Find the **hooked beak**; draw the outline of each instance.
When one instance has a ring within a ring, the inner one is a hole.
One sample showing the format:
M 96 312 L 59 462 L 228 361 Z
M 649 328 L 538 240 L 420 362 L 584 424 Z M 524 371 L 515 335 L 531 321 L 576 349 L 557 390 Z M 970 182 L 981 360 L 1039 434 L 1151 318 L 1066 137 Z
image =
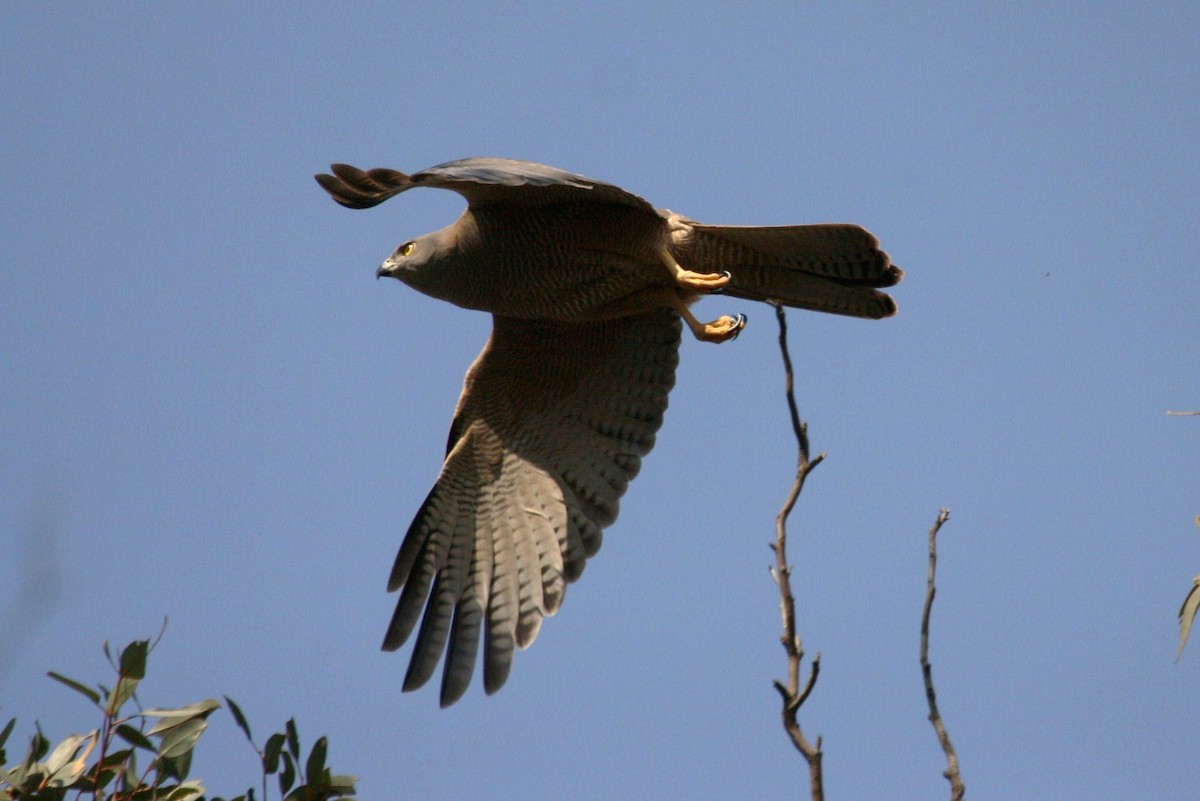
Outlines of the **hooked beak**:
M 385 276 L 394 277 L 394 273 L 398 265 L 389 257 L 376 271 L 376 278 L 378 279 Z

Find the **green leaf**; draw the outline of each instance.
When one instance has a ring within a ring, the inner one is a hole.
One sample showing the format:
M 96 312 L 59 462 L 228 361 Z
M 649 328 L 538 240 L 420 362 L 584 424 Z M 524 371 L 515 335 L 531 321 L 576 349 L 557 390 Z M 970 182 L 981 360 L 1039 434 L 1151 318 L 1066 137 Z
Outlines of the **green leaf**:
M 287 721 L 285 728 L 287 736 L 288 749 L 294 761 L 298 763 L 301 757 L 301 753 L 297 729 L 295 725 L 294 717 Z
M 200 781 L 193 780 L 182 783 L 168 793 L 163 801 L 180 801 L 204 794 L 204 788 Z
M 305 766 L 305 773 L 310 783 L 315 783 L 324 771 L 328 745 L 326 737 L 322 736 L 315 743 L 311 751 Z
M 90 795 L 102 795 L 94 791 L 98 789 L 104 789 L 116 777 L 123 774 L 134 760 L 134 749 L 123 749 L 105 755 L 103 761 L 85 778 L 86 785 L 82 788 Z
M 123 749 L 111 752 L 106 754 L 102 762 L 103 766 L 108 767 L 115 767 L 125 762 L 133 753 L 133 749 Z
M 145 640 L 131 642 L 123 651 L 121 655 L 119 669 L 121 676 L 139 680 L 144 679 L 149 643 Z
M 200 736 L 206 728 L 207 724 L 203 718 L 192 718 L 172 727 L 163 734 L 161 743 L 158 751 L 161 758 L 174 759 L 192 750 Z
M 183 719 L 195 717 L 206 717 L 214 710 L 220 708 L 221 704 L 214 699 L 206 699 L 206 700 L 178 708 L 154 708 L 143 711 L 141 715 L 162 718 L 147 734 L 154 734 L 162 730 L 178 724 Z
M 73 735 L 65 739 L 56 747 L 44 764 L 45 769 L 50 775 L 47 781 L 54 786 L 68 786 L 87 770 L 86 760 L 97 741 L 98 731 L 94 730 L 86 735 Z
M 13 768 L 12 770 L 7 770 L 0 768 L 0 787 L 7 785 L 13 788 L 21 788 L 24 784 L 27 773 L 26 766 L 22 764 Z M 14 797 L 8 790 L 5 790 L 5 794 Z
M 224 698 L 237 724 L 253 747 L 254 744 L 249 725 L 239 706 L 227 695 Z
M 318 801 L 321 797 L 318 793 L 314 792 L 312 787 L 303 784 L 298 786 L 288 794 L 283 801 Z
M 51 678 L 67 686 L 85 696 L 91 700 L 93 704 L 100 705 L 100 695 L 95 691 L 81 683 L 53 671 L 50 671 L 46 674 Z
M 136 691 L 138 684 L 145 676 L 145 668 L 149 645 L 148 641 L 142 640 L 132 642 L 122 651 L 118 668 L 119 678 L 114 691 L 109 695 L 105 710 L 107 715 L 114 716 Z M 111 657 L 106 648 L 106 654 Z
M 358 777 L 347 775 L 334 775 L 329 778 L 329 786 L 331 791 L 340 795 L 352 795 L 356 793 L 355 786 Z
M 83 779 L 78 784 L 80 785 L 79 789 L 89 793 L 100 795 L 99 791 L 106 789 L 107 787 L 117 775 L 117 771 L 111 768 L 102 768 L 96 767 Z
M 121 676 L 118 681 L 114 692 L 109 696 L 105 711 L 110 716 L 116 716 L 121 707 L 133 696 L 139 683 L 139 679 Z
M 286 738 L 283 733 L 275 733 L 270 736 L 263 750 L 263 766 L 266 773 L 273 774 L 278 770 L 279 760 Z
M 35 723 L 35 733 L 31 740 L 30 751 L 27 759 L 32 763 L 41 759 L 49 751 L 50 743 L 41 730 L 39 725 Z
M 129 759 L 125 762 L 122 774 L 122 778 L 125 785 L 130 791 L 136 791 L 141 785 L 141 775 L 137 768 L 136 752 L 130 754 Z
M 279 783 L 281 794 L 287 794 L 293 785 L 296 777 L 295 768 L 292 758 L 288 752 L 283 752 L 281 755 L 284 765 L 279 775 Z
M 75 756 L 83 742 L 89 738 L 84 735 L 71 735 L 58 744 L 45 761 L 45 769 L 53 774 L 60 769 Z
M 1188 638 L 1193 621 L 1200 606 L 1200 574 L 1193 579 L 1193 586 L 1184 601 L 1179 611 L 1180 633 L 1180 639 L 1177 651 L 1176 662 L 1180 659 Z
M 14 788 L 21 788 L 24 782 L 26 773 L 25 767 L 23 765 L 15 767 L 11 770 L 0 768 L 0 787 L 6 786 Z M 5 791 L 6 795 L 13 795 L 6 789 Z
M 163 775 L 181 780 L 185 779 L 190 769 L 193 752 L 189 750 L 173 757 L 160 756 L 155 762 L 156 769 Z
M 14 728 L 17 721 L 14 717 L 6 725 L 3 730 L 0 730 L 0 766 L 6 763 L 4 756 L 4 746 Z
M 150 740 L 138 729 L 127 724 L 122 724 L 117 726 L 116 733 L 123 739 L 132 745 L 139 748 L 153 752 L 159 751 Z

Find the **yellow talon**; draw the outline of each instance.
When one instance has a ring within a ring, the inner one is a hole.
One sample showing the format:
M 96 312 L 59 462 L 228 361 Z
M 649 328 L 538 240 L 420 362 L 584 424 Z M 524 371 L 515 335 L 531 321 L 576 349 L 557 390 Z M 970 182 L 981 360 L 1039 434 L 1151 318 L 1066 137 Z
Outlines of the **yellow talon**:
M 701 322 L 693 315 L 685 302 L 677 300 L 674 307 L 696 338 L 701 341 L 716 343 L 720 343 L 735 339 L 745 326 L 746 320 L 745 315 L 739 314 L 735 317 L 723 316 L 713 321 L 705 323 Z
M 678 286 L 688 290 L 710 293 L 723 288 L 729 284 L 730 276 L 728 272 L 703 274 L 686 269 L 677 262 L 668 249 L 664 247 L 660 252 L 660 257 Z

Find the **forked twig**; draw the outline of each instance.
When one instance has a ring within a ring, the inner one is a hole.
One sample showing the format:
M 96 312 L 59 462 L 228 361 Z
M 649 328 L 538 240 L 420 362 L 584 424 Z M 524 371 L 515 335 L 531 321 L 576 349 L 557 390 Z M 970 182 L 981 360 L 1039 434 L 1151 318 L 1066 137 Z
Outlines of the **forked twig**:
M 777 679 L 774 684 L 782 699 L 782 719 L 784 728 L 793 744 L 806 760 L 809 768 L 811 798 L 815 801 L 823 801 L 823 790 L 821 738 L 811 743 L 804 734 L 797 717 L 799 709 L 811 693 L 819 674 L 820 653 L 812 659 L 809 676 L 803 688 L 800 687 L 800 669 L 804 654 L 802 643 L 796 629 L 794 597 L 790 585 L 791 566 L 787 563 L 786 546 L 786 522 L 803 488 L 807 475 L 825 458 L 823 453 L 810 460 L 807 426 L 800 418 L 794 396 L 793 369 L 787 345 L 786 315 L 781 304 L 773 303 L 780 329 L 779 340 L 785 371 L 786 395 L 794 433 L 798 444 L 798 458 L 796 475 L 788 496 L 776 519 L 776 537 L 772 545 L 776 559 L 772 574 L 780 592 L 780 608 L 783 626 L 781 641 L 788 658 L 788 676 L 786 685 Z
M 936 554 L 936 537 L 942 526 L 950 517 L 949 509 L 942 508 L 939 513 L 928 535 L 929 551 L 929 567 L 926 593 L 921 628 L 920 659 L 924 681 L 926 696 L 930 712 L 929 719 L 933 726 L 947 761 L 947 769 L 943 774 L 951 786 L 951 801 L 961 801 L 965 792 L 965 787 L 962 781 L 957 756 L 937 706 L 935 692 L 932 679 L 932 668 L 928 656 L 930 615 L 935 594 Z

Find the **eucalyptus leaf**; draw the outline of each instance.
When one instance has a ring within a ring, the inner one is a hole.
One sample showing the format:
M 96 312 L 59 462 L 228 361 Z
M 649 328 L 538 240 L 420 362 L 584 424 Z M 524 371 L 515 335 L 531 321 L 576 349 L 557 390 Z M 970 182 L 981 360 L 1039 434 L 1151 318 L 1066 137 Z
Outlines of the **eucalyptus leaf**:
M 281 794 L 285 794 L 290 790 L 294 783 L 296 776 L 295 766 L 293 760 L 288 752 L 282 752 L 281 757 L 283 762 L 283 766 L 279 774 L 279 783 Z
M 140 680 L 136 678 L 122 676 L 118 681 L 114 692 L 110 694 L 106 708 L 106 713 L 111 716 L 115 716 L 121 708 L 135 692 Z
M 70 787 L 87 769 L 86 754 L 77 759 L 67 762 L 47 778 L 47 784 L 56 787 Z
M 142 786 L 141 775 L 137 768 L 136 751 L 129 755 L 128 759 L 125 763 L 122 773 L 122 777 L 124 782 L 131 791 L 136 790 Z
M 139 680 L 144 678 L 149 645 L 149 641 L 143 640 L 131 642 L 123 651 L 120 658 L 119 671 L 121 676 Z
M 328 746 L 327 737 L 321 736 L 314 744 L 305 766 L 305 773 L 310 783 L 316 782 L 318 777 L 324 772 Z
M 51 678 L 67 686 L 85 696 L 99 707 L 101 698 L 98 692 L 86 686 L 81 683 L 53 671 L 50 671 L 46 674 Z M 1 746 L 3 741 L 0 741 Z
M 290 718 L 286 723 L 285 727 L 287 738 L 288 749 L 294 761 L 299 764 L 301 756 L 298 734 L 294 718 Z
M 156 708 L 145 710 L 142 714 L 146 716 L 151 716 L 161 718 L 186 718 L 198 716 L 206 716 L 221 706 L 220 702 L 214 699 L 208 699 L 179 708 Z
M 122 738 L 132 745 L 153 752 L 157 752 L 158 750 L 145 734 L 136 728 L 127 724 L 122 724 L 117 726 L 116 733 Z
M 224 696 L 225 701 L 231 712 L 237 724 L 245 734 L 248 741 L 253 745 L 253 738 L 247 721 L 239 706 L 228 696 Z
M 45 769 L 51 774 L 57 773 L 62 767 L 72 760 L 84 742 L 85 742 L 96 733 L 88 735 L 71 735 L 58 744 L 50 755 L 45 761 Z
M 279 760 L 286 738 L 283 733 L 275 733 L 270 736 L 263 750 L 263 756 L 264 770 L 269 774 L 273 774 L 278 770 Z
M 1189 635 L 1191 627 L 1200 605 L 1200 574 L 1193 579 L 1193 586 L 1184 601 L 1179 611 L 1180 637 L 1176 659 L 1177 663 L 1181 657 Z
M 293 789 L 282 801 L 307 801 L 319 799 L 319 795 L 313 793 L 312 788 L 307 785 L 302 784 Z
M 0 769 L 0 782 L 15 788 L 23 788 L 28 780 L 32 768 L 35 763 L 29 764 L 24 763 L 8 771 Z
M 172 757 L 159 756 L 155 763 L 156 769 L 163 775 L 175 778 L 181 781 L 186 778 L 191 766 L 193 752 L 189 750 Z
M 27 762 L 32 763 L 41 759 L 49 750 L 50 746 L 50 742 L 41 730 L 39 725 L 35 725 L 35 733 L 31 739 L 30 751 L 27 757 Z
M 164 734 L 158 751 L 160 756 L 169 759 L 178 757 L 192 750 L 207 724 L 203 718 L 192 718 L 172 727 Z
M 358 777 L 347 775 L 332 775 L 329 780 L 329 784 L 331 791 L 343 795 L 352 795 L 356 793 L 355 786 Z
M 0 755 L 2 755 L 4 746 L 7 740 L 14 728 L 17 721 L 15 718 L 10 720 L 2 730 L 0 730 Z M 4 763 L 3 757 L 0 757 L 0 766 Z
M 203 794 L 205 789 L 199 780 L 191 780 L 180 784 L 166 795 L 164 801 L 178 801 L 199 796 Z
M 103 761 L 97 765 L 94 773 L 89 775 L 85 780 L 90 782 L 94 775 L 96 789 L 103 789 L 116 777 L 123 774 L 127 770 L 129 763 L 134 762 L 134 749 L 123 749 L 105 755 Z M 87 788 L 90 792 L 94 787 L 89 783 Z
M 133 750 L 128 748 L 106 753 L 102 762 L 103 766 L 114 767 L 126 761 L 133 754 Z

